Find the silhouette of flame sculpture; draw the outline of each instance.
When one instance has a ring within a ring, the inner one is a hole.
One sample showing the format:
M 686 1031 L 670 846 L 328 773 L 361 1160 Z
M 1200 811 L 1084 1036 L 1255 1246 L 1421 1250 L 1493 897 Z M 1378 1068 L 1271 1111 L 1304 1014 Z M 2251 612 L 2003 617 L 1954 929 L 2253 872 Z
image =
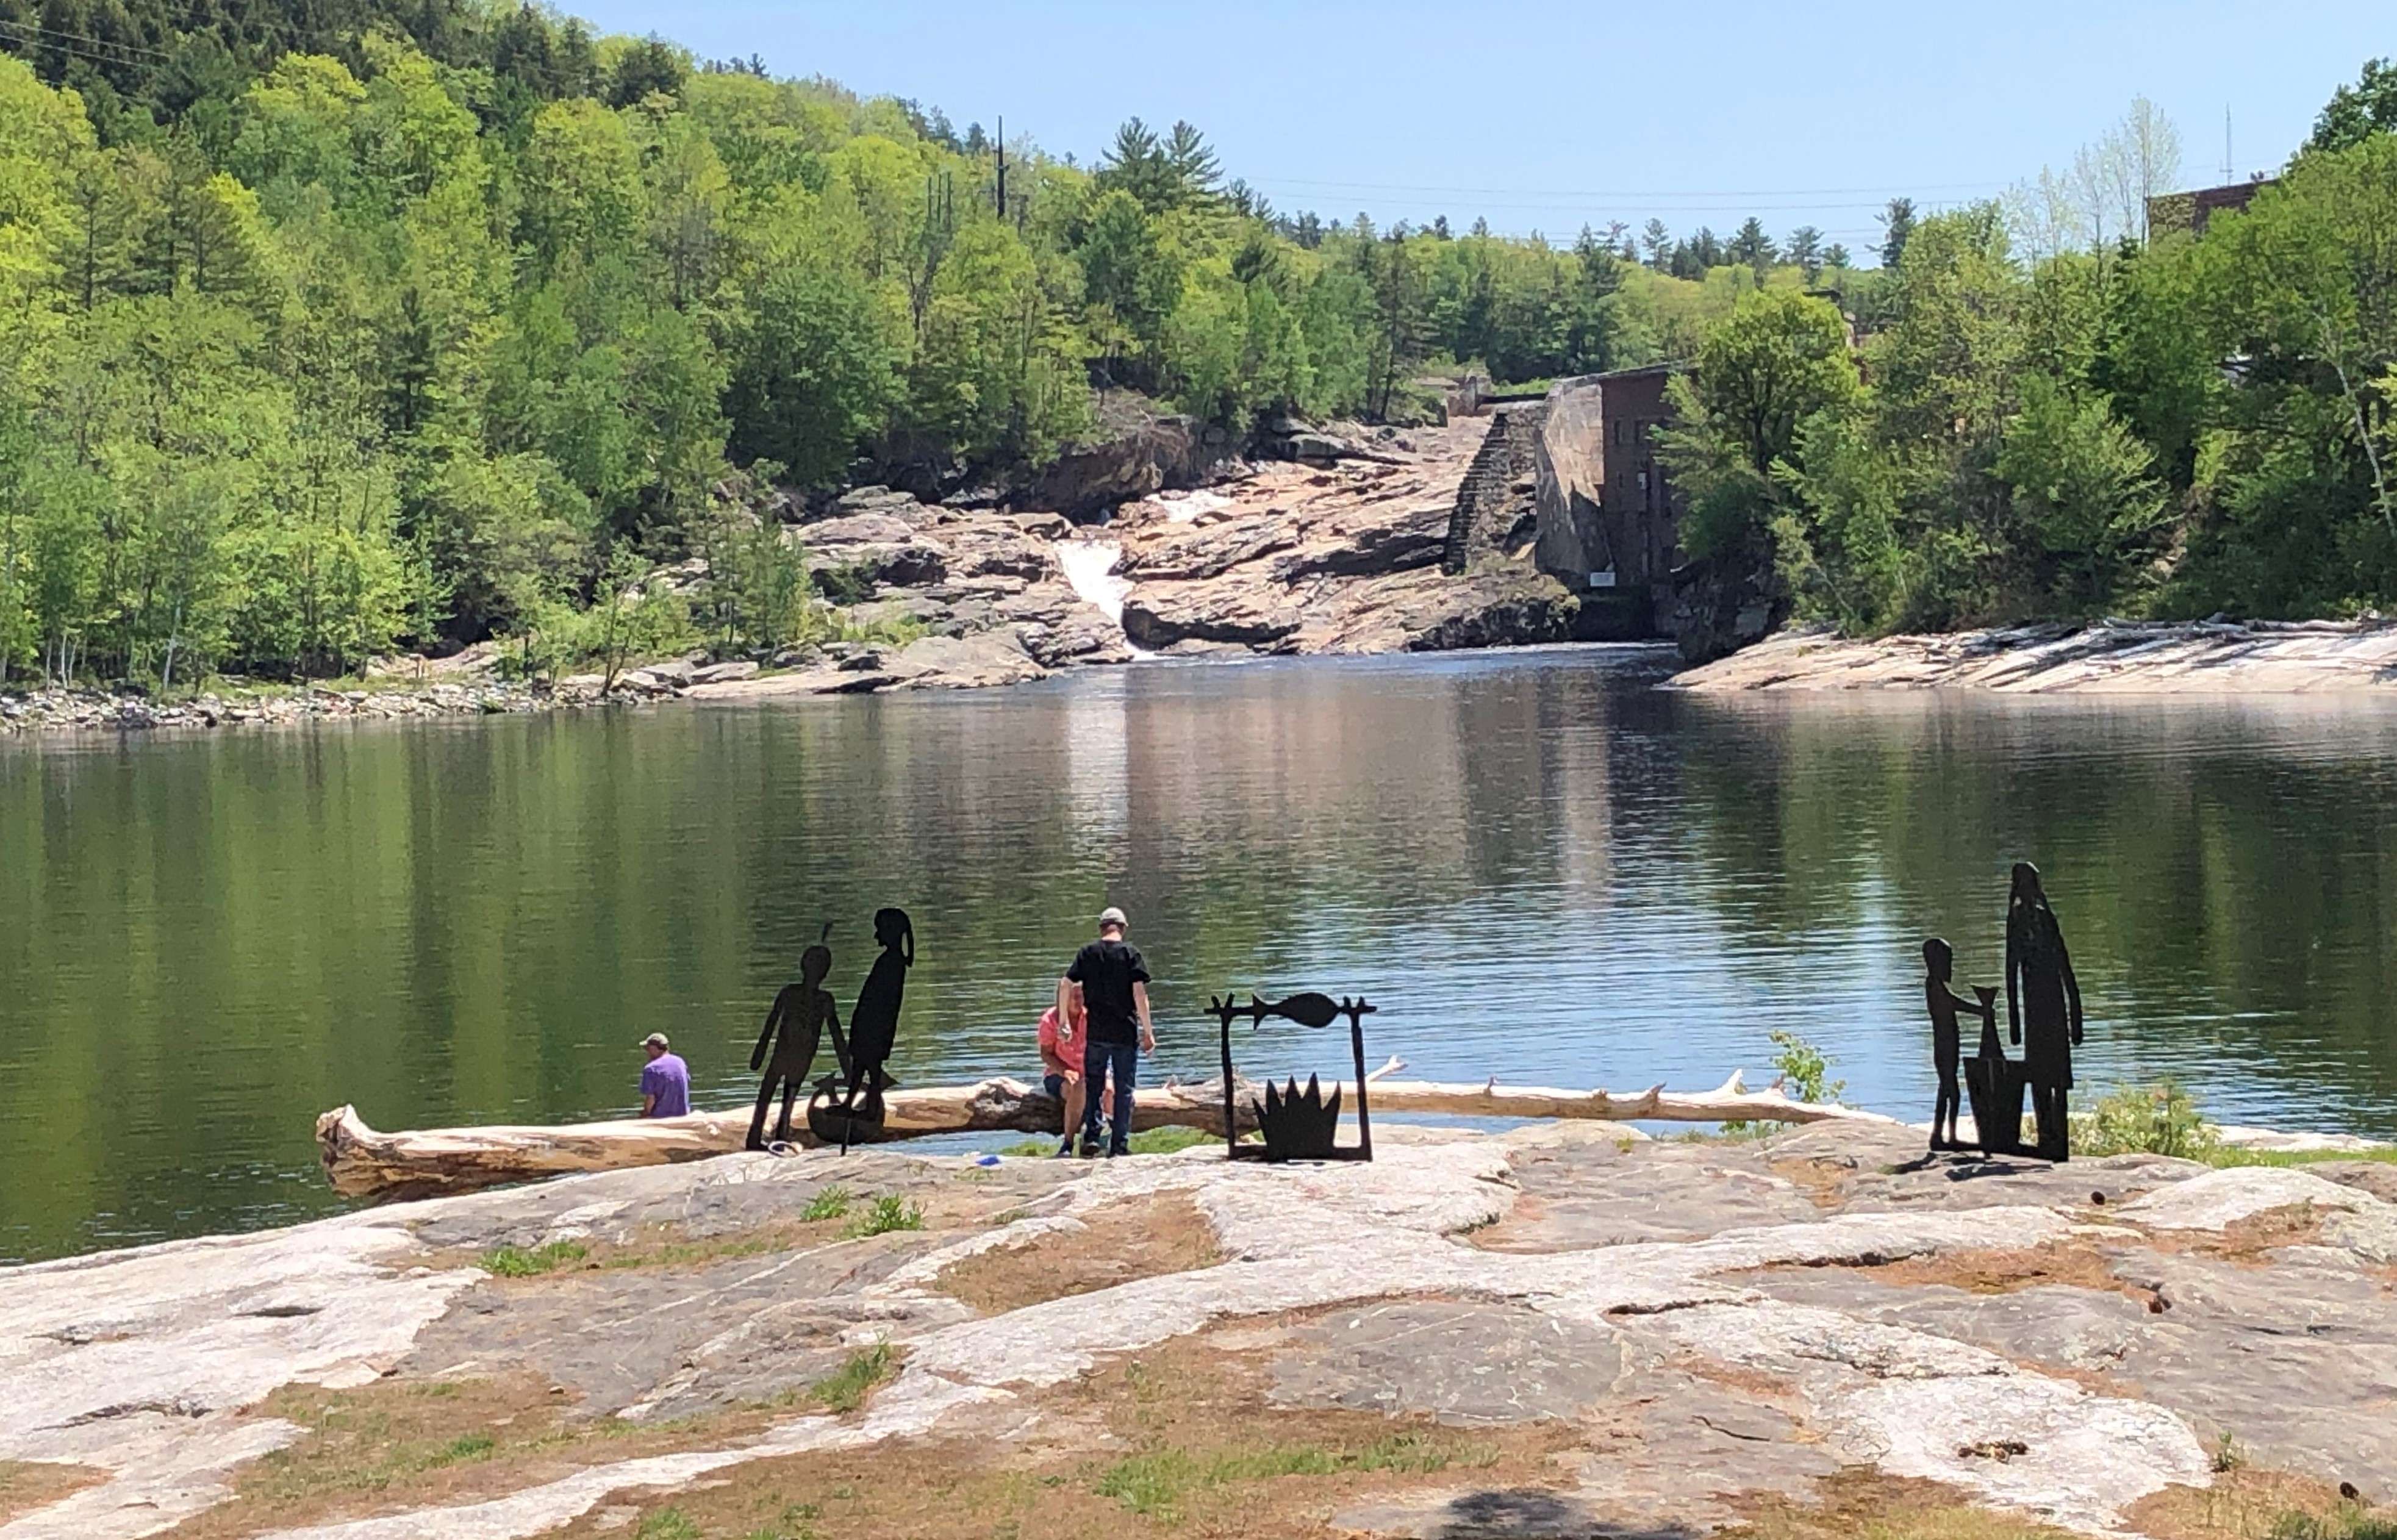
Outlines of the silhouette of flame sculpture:
M 1343 1091 L 1336 1082 L 1327 1104 L 1317 1077 L 1312 1074 L 1303 1093 L 1292 1077 L 1286 1091 L 1268 1082 L 1264 1105 L 1255 1106 L 1266 1148 L 1284 1159 L 1332 1159 Z
M 1219 1022 L 1225 1091 L 1225 1121 L 1229 1158 L 1279 1162 L 1295 1160 L 1372 1160 L 1372 1149 L 1361 1018 L 1376 1009 L 1361 998 L 1352 1000 L 1309 991 L 1268 1005 L 1252 993 L 1244 1008 L 1230 995 L 1211 998 L 1209 1011 Z M 1261 1145 L 1239 1143 L 1231 1044 L 1231 1022 L 1245 1014 L 1253 1029 L 1270 1015 L 1312 1027 L 1324 1027 L 1345 1015 L 1348 1019 L 1358 1090 L 1357 1109 L 1360 1142 L 1353 1148 L 1337 1145 L 1336 1135 L 1344 1089 L 1336 1080 L 1327 1099 L 1317 1076 L 1312 1074 L 1303 1092 L 1292 1076 L 1285 1088 L 1267 1082 L 1264 1103 L 1250 1102 L 1264 1139 Z

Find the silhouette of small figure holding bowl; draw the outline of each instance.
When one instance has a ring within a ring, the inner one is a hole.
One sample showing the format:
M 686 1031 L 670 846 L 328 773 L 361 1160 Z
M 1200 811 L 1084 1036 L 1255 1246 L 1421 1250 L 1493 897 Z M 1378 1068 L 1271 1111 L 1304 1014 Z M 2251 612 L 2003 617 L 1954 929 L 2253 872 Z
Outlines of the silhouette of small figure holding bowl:
M 2023 1078 L 2029 1087 L 2037 1127 L 2037 1156 L 2056 1162 L 2069 1159 L 2069 1091 L 2073 1084 L 2070 1050 L 2083 1041 L 2083 1016 L 2080 991 L 2056 916 L 2046 896 L 2036 866 L 2019 862 L 2014 866 L 2006 923 L 2006 989 L 2012 1041 L 2024 1047 Z
M 883 948 L 868 973 L 850 1017 L 849 1082 L 839 1113 L 844 1150 L 856 1123 L 878 1129 L 884 1115 L 884 1093 L 893 1083 L 884 1067 L 894 1045 L 908 971 L 915 958 L 911 919 L 904 910 L 886 906 L 874 917 L 877 941 Z M 864 1093 L 864 1106 L 857 1105 L 861 1089 Z
M 1944 939 L 1929 938 L 1922 943 L 1926 999 L 1932 1022 L 1938 1086 L 1929 1145 L 1933 1151 L 1963 1149 L 1956 1123 L 1962 1105 L 1959 1075 L 1961 1057 L 1960 1011 L 1980 1017 L 1983 1024 L 1981 1056 L 2002 1060 L 1994 1031 L 1994 1001 L 1998 991 L 1992 986 L 1975 986 L 1976 1000 L 1966 1000 L 1952 988 L 1953 950 Z
M 768 1148 L 764 1125 L 777 1088 L 782 1091 L 782 1103 L 773 1142 L 786 1145 L 792 1140 L 792 1118 L 796 1100 L 807 1088 L 824 1034 L 828 1031 L 844 1079 L 849 1074 L 851 1057 L 849 1044 L 844 1040 L 834 998 L 823 986 L 833 958 L 826 944 L 831 927 L 827 921 L 819 943 L 805 949 L 800 959 L 800 979 L 779 992 L 768 1014 L 751 1059 L 752 1071 L 765 1068 L 745 1146 L 752 1151 Z

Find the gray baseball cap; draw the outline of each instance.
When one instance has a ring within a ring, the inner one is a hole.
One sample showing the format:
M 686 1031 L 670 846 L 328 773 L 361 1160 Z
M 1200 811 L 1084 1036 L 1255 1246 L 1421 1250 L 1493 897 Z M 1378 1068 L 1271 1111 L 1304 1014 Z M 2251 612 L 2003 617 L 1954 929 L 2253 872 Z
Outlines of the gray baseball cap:
M 1110 905 L 1102 911 L 1098 920 L 1099 928 L 1103 930 L 1111 926 L 1119 928 L 1128 929 L 1128 919 L 1122 908 Z
M 664 1050 L 669 1047 L 669 1040 L 664 1033 L 653 1032 L 643 1040 L 640 1046 L 645 1048 L 653 1047 Z

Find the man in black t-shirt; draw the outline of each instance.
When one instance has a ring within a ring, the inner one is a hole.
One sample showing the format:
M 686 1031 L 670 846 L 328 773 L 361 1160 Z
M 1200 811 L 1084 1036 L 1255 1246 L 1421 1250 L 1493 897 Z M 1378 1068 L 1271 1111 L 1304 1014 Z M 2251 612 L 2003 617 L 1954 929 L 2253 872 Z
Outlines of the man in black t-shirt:
M 1087 1095 L 1081 1154 L 1088 1157 L 1097 1153 L 1103 1087 L 1113 1080 L 1113 1105 L 1107 1155 L 1127 1154 L 1139 1052 L 1156 1051 L 1146 984 L 1150 977 L 1141 952 L 1124 940 L 1129 922 L 1121 909 L 1110 906 L 1099 917 L 1099 939 L 1082 946 L 1065 975 L 1069 1009 L 1063 1015 L 1070 1023 L 1072 1001 L 1081 1005 L 1087 1036 L 1082 1065 Z

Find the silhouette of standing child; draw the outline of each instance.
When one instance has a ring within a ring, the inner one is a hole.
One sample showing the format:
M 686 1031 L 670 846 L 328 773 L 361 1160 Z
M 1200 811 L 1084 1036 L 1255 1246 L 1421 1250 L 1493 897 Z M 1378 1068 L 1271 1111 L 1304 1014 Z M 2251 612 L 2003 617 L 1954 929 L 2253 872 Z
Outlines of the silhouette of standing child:
M 776 1143 L 788 1143 L 792 1137 L 791 1122 L 795 1101 L 806 1089 L 824 1034 L 827 1029 L 844 1078 L 850 1069 L 850 1049 L 844 1040 L 834 998 L 822 987 L 833 957 L 822 939 L 802 953 L 799 980 L 778 992 L 750 1060 L 753 1072 L 766 1066 L 745 1146 L 753 1151 L 766 1148 L 765 1121 L 776 1089 L 782 1090 L 782 1105 L 774 1137 Z M 770 1063 L 767 1059 L 770 1042 L 773 1044 Z M 828 939 L 829 921 L 823 934 Z
M 887 907 L 877 912 L 874 931 L 883 949 L 873 965 L 860 993 L 851 1017 L 850 1082 L 841 1111 L 845 1136 L 851 1118 L 860 1116 L 868 1125 L 878 1125 L 883 1116 L 883 1092 L 891 1083 L 884 1066 L 894 1044 L 908 971 L 914 960 L 912 924 L 904 910 Z M 856 1105 L 860 1088 L 865 1091 L 865 1103 L 861 1114 Z
M 1983 990 L 1978 1001 L 1965 999 L 1952 990 L 1953 949 L 1943 939 L 1926 938 L 1922 946 L 1926 969 L 1925 994 L 1934 1031 L 1935 1062 L 1939 1079 L 1929 1146 L 1933 1151 L 1964 1148 L 1956 1130 L 1962 1099 L 1958 1077 L 1961 1060 L 1960 1009 L 1982 1019 L 1984 1024 L 1983 1051 L 1986 1056 L 1994 1046 L 1994 990 Z

